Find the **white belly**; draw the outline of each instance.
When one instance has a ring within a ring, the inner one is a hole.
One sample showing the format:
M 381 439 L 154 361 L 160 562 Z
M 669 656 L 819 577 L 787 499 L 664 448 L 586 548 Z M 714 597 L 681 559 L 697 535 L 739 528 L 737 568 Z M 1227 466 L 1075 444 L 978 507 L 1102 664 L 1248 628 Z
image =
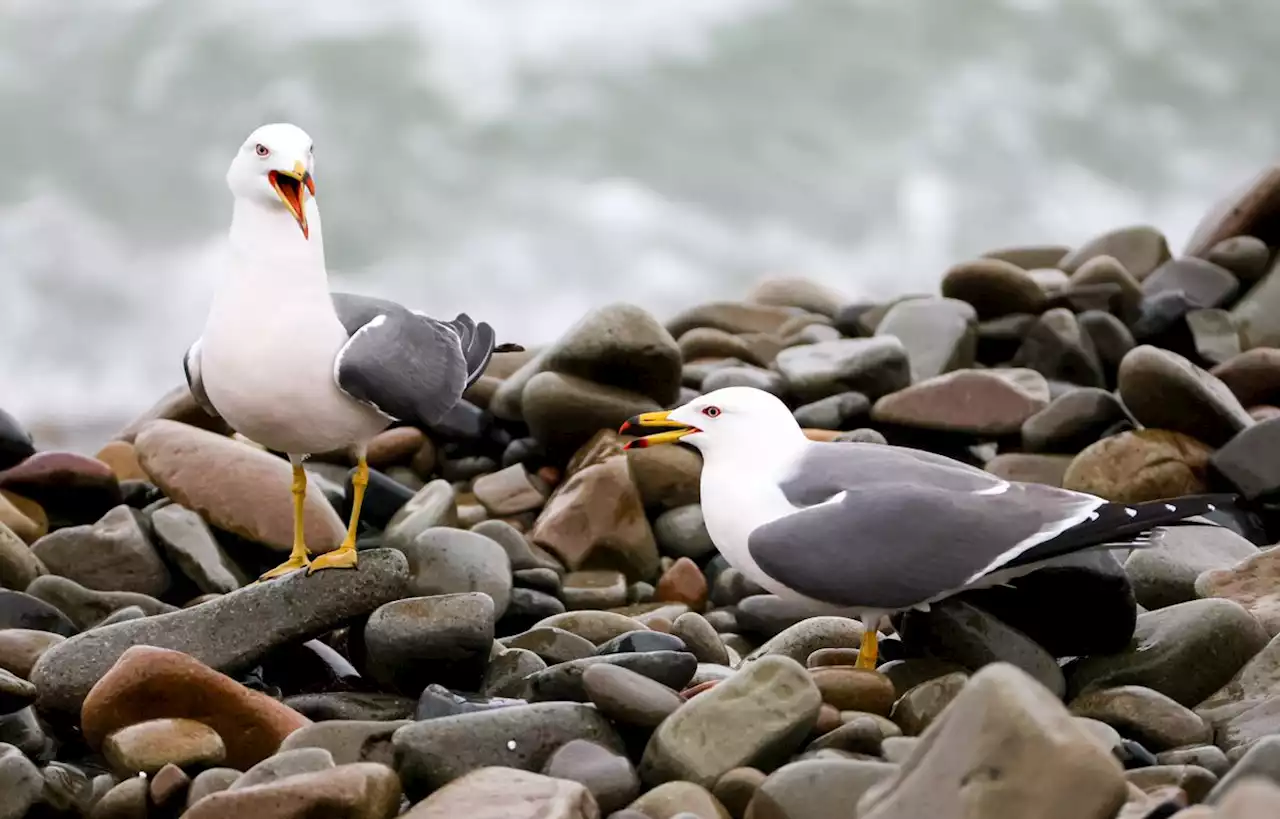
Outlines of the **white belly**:
M 367 441 L 391 423 L 388 417 L 346 395 L 336 386 L 333 373 L 335 356 L 348 337 L 345 330 L 335 317 L 280 310 L 271 315 L 241 316 L 234 328 L 225 323 L 211 324 L 201 342 L 201 366 L 205 389 L 216 410 L 239 433 L 271 449 L 291 454 L 307 454 L 331 451 Z

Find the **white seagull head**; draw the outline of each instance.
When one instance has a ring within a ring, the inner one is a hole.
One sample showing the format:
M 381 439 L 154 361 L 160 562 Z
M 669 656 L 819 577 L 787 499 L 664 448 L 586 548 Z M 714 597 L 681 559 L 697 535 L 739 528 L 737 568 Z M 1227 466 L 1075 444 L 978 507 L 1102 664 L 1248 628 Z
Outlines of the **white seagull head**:
M 249 200 L 266 207 L 285 209 L 295 219 L 305 239 L 311 237 L 306 211 L 307 197 L 315 197 L 314 170 L 314 148 L 311 136 L 293 124 L 268 124 L 260 127 L 251 133 L 237 152 L 227 172 L 227 183 L 235 198 Z
M 789 455 L 808 441 L 791 412 L 779 398 L 765 391 L 749 387 L 726 387 L 703 395 L 674 410 L 641 414 L 625 422 L 619 432 L 645 436 L 629 442 L 627 448 L 644 447 L 678 441 L 697 447 L 705 457 L 731 452 L 738 456 L 749 453 L 757 457 L 770 454 Z

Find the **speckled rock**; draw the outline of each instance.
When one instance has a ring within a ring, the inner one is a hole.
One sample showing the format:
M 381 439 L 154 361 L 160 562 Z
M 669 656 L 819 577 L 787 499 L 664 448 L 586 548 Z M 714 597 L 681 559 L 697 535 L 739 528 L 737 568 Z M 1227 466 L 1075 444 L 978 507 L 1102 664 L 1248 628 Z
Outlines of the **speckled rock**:
M 951 672 L 918 684 L 905 691 L 894 705 L 890 718 L 909 736 L 921 735 L 960 693 L 968 682 L 969 676 L 964 672 Z
M 1280 554 L 1273 549 L 1267 549 L 1248 556 L 1232 567 L 1207 570 L 1195 580 L 1195 591 L 1202 598 L 1225 598 L 1239 603 L 1259 622 L 1270 636 L 1280 635 L 1280 590 L 1276 584 L 1280 574 Z
M 223 761 L 226 751 L 223 741 L 217 731 L 196 720 L 180 719 L 154 719 L 127 726 L 110 734 L 103 742 L 102 752 L 115 773 L 122 778 L 142 773 L 152 775 L 169 763 L 182 767 L 207 767 L 217 765 Z
M 1068 468 L 1063 479 L 1063 488 L 1094 494 L 1115 502 L 1133 503 L 1208 492 L 1207 469 L 1212 450 L 1206 444 L 1180 433 L 1155 428 L 1121 433 L 1098 441 L 1079 453 Z

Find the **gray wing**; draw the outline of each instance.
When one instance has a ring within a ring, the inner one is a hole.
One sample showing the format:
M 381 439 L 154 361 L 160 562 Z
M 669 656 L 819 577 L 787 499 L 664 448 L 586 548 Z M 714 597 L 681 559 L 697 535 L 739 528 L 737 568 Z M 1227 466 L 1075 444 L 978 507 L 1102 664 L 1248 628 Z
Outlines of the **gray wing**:
M 448 323 L 411 311 L 391 301 L 335 292 L 333 299 L 335 309 L 350 337 L 335 359 L 334 377 L 342 391 L 395 419 L 426 426 L 435 425 L 461 398 L 464 391 L 482 374 L 494 351 L 494 333 L 487 324 L 475 322 L 463 313 Z
M 780 483 L 781 490 L 798 511 L 755 529 L 747 542 L 751 556 L 767 574 L 809 597 L 836 605 L 893 611 L 925 602 L 943 593 L 962 588 L 994 570 L 1012 565 L 1029 549 L 1085 521 L 1106 502 L 1095 497 L 1042 485 L 1013 483 L 951 459 L 904 448 L 851 443 L 813 443 L 792 475 Z
M 183 365 L 185 376 L 191 393 L 198 406 L 212 417 L 216 418 L 220 417 L 209 398 L 203 383 L 201 370 L 200 347 L 201 341 L 199 337 L 184 354 Z

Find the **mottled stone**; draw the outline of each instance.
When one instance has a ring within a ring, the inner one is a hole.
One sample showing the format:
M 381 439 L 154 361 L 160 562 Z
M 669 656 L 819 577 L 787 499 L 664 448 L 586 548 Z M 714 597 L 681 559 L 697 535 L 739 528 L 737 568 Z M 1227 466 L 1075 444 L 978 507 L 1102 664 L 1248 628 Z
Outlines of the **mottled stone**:
M 519 648 L 531 651 L 551 664 L 594 656 L 596 646 L 591 641 L 564 629 L 555 627 L 541 626 L 498 640 L 502 645 L 509 648 Z
M 1134 503 L 1208 492 L 1206 472 L 1212 450 L 1205 444 L 1182 433 L 1158 429 L 1146 429 L 1121 433 L 1101 440 L 1078 453 L 1062 479 L 1064 488 L 1096 495 L 1115 502 Z
M 1066 471 L 1072 462 L 1071 456 L 1030 453 L 1011 452 L 1000 454 L 983 464 L 985 470 L 1005 480 L 1027 483 L 1038 483 L 1061 488 Z
M 409 720 L 376 721 L 372 720 L 331 720 L 301 727 L 286 737 L 280 746 L 278 754 L 297 749 L 322 749 L 329 754 L 332 764 L 343 765 L 358 762 L 374 762 L 392 766 L 394 759 L 391 737 L 396 730 L 410 724 Z
M 960 693 L 968 682 L 969 676 L 963 672 L 952 672 L 926 681 L 910 688 L 897 700 L 891 713 L 892 720 L 909 736 L 921 735 L 943 712 Z
M 203 723 L 189 719 L 166 719 L 149 720 L 124 727 L 107 736 L 102 745 L 102 752 L 115 773 L 122 778 L 142 773 L 153 775 L 168 763 L 183 767 L 206 767 L 221 764 L 226 754 L 226 748 L 218 732 Z
M 222 819 L 226 817 L 261 817 L 265 819 L 300 819 L 323 816 L 327 819 L 392 819 L 399 811 L 402 790 L 394 772 L 386 766 L 372 763 L 355 763 L 326 770 L 300 774 L 277 781 L 239 789 L 231 788 L 210 794 L 194 804 L 183 815 L 184 819 Z
M 363 631 L 369 673 L 386 688 L 409 695 L 418 695 L 428 684 L 437 683 L 464 690 L 476 690 L 488 663 L 494 633 L 495 611 L 493 600 L 484 593 L 460 593 L 402 599 L 385 604 L 370 614 Z

